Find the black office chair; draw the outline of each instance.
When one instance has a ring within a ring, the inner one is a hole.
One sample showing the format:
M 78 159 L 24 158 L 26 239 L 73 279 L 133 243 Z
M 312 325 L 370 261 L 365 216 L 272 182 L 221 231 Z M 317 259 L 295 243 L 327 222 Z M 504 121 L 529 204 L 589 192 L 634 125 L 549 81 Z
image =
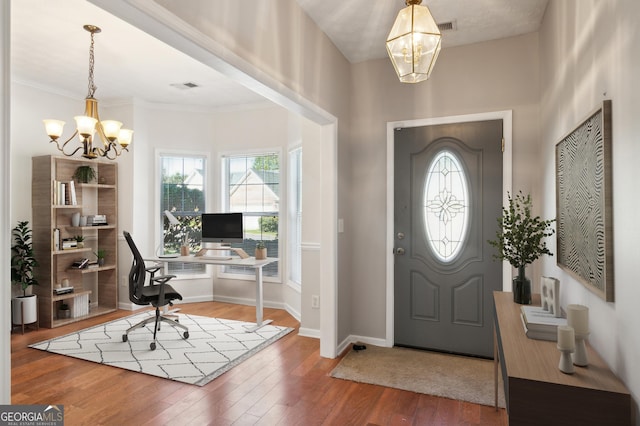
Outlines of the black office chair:
M 156 350 L 156 336 L 162 322 L 166 322 L 173 326 L 183 330 L 183 336 L 186 340 L 189 336 L 188 328 L 175 320 L 161 314 L 160 307 L 168 305 L 173 306 L 172 300 L 182 300 L 182 296 L 177 292 L 167 283 L 170 279 L 175 278 L 175 275 L 165 275 L 155 276 L 155 274 L 161 267 L 159 266 L 147 267 L 133 240 L 129 232 L 125 231 L 123 233 L 133 255 L 133 261 L 129 276 L 129 299 L 134 303 L 138 305 L 151 305 L 155 307 L 155 317 L 150 317 L 129 328 L 122 337 L 123 342 L 127 342 L 129 333 L 136 329 L 145 327 L 147 324 L 154 323 L 154 327 L 153 342 L 150 343 L 151 350 Z M 150 276 L 148 285 L 145 285 L 147 272 Z

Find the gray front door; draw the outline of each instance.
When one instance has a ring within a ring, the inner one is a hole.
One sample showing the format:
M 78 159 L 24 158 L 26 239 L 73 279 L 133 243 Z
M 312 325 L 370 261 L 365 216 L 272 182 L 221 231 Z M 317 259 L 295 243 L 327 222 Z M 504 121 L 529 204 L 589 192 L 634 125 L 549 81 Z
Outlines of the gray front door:
M 397 129 L 395 133 L 395 270 L 394 274 L 395 300 L 395 344 L 405 346 L 486 357 L 492 357 L 492 292 L 502 288 L 501 263 L 492 259 L 493 249 L 486 241 L 495 237 L 496 218 L 501 215 L 502 193 L 502 120 L 486 121 Z

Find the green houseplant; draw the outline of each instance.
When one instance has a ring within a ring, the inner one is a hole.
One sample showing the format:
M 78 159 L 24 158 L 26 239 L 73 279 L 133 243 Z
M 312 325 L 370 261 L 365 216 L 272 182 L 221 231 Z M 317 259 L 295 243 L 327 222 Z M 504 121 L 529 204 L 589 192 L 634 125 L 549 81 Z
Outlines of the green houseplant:
M 88 183 L 95 179 L 97 175 L 94 169 L 90 166 L 79 166 L 74 173 L 73 178 L 82 183 Z
M 105 262 L 106 254 L 106 250 L 102 249 L 99 249 L 94 252 L 94 253 L 97 259 L 98 265 L 100 266 L 104 266 Z
M 521 191 L 514 197 L 508 194 L 509 205 L 507 210 L 504 206 L 502 217 L 497 217 L 498 229 L 496 233 L 496 239 L 487 242 L 498 249 L 498 254 L 494 255 L 494 259 L 506 260 L 514 267 L 518 269 L 518 274 L 513 280 L 513 286 L 514 302 L 522 304 L 531 304 L 531 282 L 525 275 L 525 267 L 544 254 L 552 255 L 543 238 L 554 235 L 555 231 L 551 226 L 555 219 L 543 220 L 538 216 L 532 217 L 532 204 L 530 195 L 524 196 Z
M 13 244 L 11 248 L 11 282 L 16 285 L 20 285 L 22 290 L 22 295 L 12 299 L 13 315 L 12 319 L 14 324 L 28 324 L 37 321 L 37 299 L 35 294 L 27 295 L 27 289 L 33 285 L 38 285 L 38 282 L 34 275 L 34 269 L 38 264 L 34 256 L 32 237 L 32 232 L 27 221 L 21 221 L 12 229 Z
M 254 254 L 256 260 L 261 260 L 266 259 L 267 255 L 267 249 L 265 244 L 264 241 L 258 241 L 256 244 L 255 252 L 255 256 Z

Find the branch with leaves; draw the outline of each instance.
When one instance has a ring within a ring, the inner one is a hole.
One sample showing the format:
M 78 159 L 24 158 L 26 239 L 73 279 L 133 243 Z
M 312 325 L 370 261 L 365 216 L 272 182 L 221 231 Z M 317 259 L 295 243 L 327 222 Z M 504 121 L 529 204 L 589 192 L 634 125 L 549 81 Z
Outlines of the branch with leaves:
M 547 247 L 544 238 L 554 235 L 555 231 L 551 225 L 556 219 L 543 220 L 538 216 L 532 217 L 532 204 L 530 195 L 524 196 L 521 191 L 513 198 L 508 193 L 509 204 L 508 208 L 502 207 L 503 215 L 497 219 L 498 223 L 498 230 L 496 234 L 496 240 L 489 240 L 488 243 L 498 249 L 498 254 L 494 255 L 494 259 L 506 260 L 513 266 L 517 268 L 524 267 L 544 255 L 553 255 Z

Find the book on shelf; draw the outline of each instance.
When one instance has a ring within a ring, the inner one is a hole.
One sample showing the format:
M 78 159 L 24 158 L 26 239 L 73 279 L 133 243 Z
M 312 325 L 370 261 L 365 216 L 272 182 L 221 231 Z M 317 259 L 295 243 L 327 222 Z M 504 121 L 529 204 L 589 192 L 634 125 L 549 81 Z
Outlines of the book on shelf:
M 72 286 L 68 286 L 64 287 L 56 288 L 55 287 L 54 292 L 57 295 L 62 295 L 70 293 L 73 293 L 74 289 L 74 287 Z
M 63 181 L 54 180 L 53 191 L 53 205 L 77 205 L 77 198 L 75 185 L 74 181 L 63 182 Z
M 61 247 L 60 246 L 61 241 L 60 238 L 60 229 L 58 228 L 54 228 L 53 233 L 52 240 L 53 238 L 52 245 L 54 251 L 59 251 Z
M 84 258 L 73 262 L 72 267 L 72 268 L 77 269 L 83 269 L 88 267 L 90 261 L 86 258 Z
M 73 238 L 66 238 L 62 240 L 62 250 L 76 249 L 77 247 L 77 241 Z
M 69 184 L 69 193 L 70 205 L 77 205 L 77 199 L 75 187 L 75 184 L 73 180 L 70 180 L 68 186 Z
M 526 305 L 521 307 L 521 316 L 525 332 L 529 338 L 557 341 L 557 327 L 561 325 L 566 325 L 568 320 L 564 317 L 557 317 L 553 314 L 539 306 L 532 306 Z

